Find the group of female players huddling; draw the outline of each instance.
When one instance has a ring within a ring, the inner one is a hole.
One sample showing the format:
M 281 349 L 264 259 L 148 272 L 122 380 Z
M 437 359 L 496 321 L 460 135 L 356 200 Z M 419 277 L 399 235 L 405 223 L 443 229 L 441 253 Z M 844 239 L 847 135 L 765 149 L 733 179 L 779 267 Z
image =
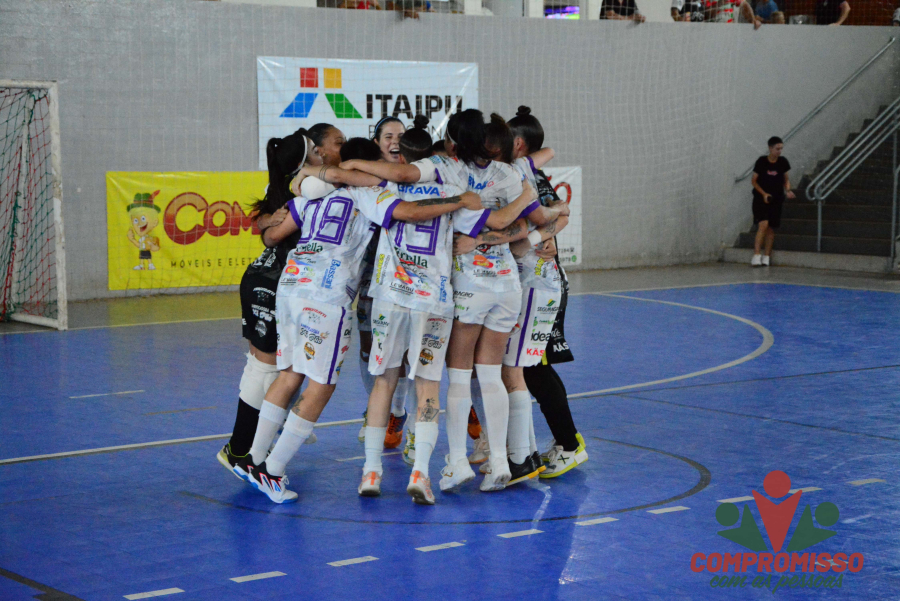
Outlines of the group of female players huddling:
M 387 116 L 376 125 L 374 139 L 346 139 L 335 126 L 320 124 L 268 142 L 269 187 L 254 209 L 267 249 L 245 272 L 241 285 L 244 336 L 250 343 L 232 438 L 218 454 L 219 462 L 279 504 L 297 500 L 298 494 L 287 489 L 286 465 L 303 444 L 315 441 L 314 425 L 334 392 L 351 339 L 353 301 L 357 301 L 361 373 L 369 398 L 360 435 L 366 449 L 358 495 L 377 496 L 381 493 L 383 451 L 400 445 L 405 424 L 408 439 L 402 457 L 413 466 L 406 491 L 417 504 L 435 504 L 428 468 L 438 437 L 440 383 L 445 362 L 449 380 L 445 421 L 449 450 L 439 483 L 442 491 L 453 490 L 476 478 L 470 463 L 481 464 L 481 491 L 496 491 L 534 477 L 553 478 L 588 460 L 583 438 L 575 429 L 563 384 L 551 363 L 573 360 L 562 333 L 567 283 L 557 261 L 554 237 L 568 223 L 568 205 L 560 200 L 540 168 L 553 157 L 553 150 L 543 147 L 544 129 L 525 106 L 508 123 L 496 114 L 486 123 L 483 113 L 472 108 L 450 116 L 444 140 L 434 144 L 420 115 L 408 131 L 399 119 Z M 537 398 L 554 438 L 545 454 L 536 450 L 530 395 Z M 414 390 L 417 404 L 414 421 L 406 418 L 406 390 Z M 467 457 L 466 434 L 476 439 L 474 453 Z M 289 411 L 305 379 L 308 385 Z

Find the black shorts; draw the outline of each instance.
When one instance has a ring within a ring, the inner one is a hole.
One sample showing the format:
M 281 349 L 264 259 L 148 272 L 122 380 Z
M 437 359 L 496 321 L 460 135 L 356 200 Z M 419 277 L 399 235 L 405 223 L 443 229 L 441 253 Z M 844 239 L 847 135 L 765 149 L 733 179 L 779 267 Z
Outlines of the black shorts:
M 139 260 L 152 260 L 152 256 L 151 251 L 147 250 L 139 250 Z
M 242 329 L 243 337 L 261 351 L 267 353 L 275 353 L 277 349 L 277 337 L 275 317 L 276 301 L 276 293 L 278 282 L 278 277 L 272 277 L 272 273 L 261 272 L 248 269 L 242 278 L 240 286 L 240 294 L 242 314 Z
M 565 312 L 567 304 L 568 292 L 568 282 L 560 265 L 560 273 L 562 277 L 561 287 L 562 293 L 559 310 L 556 315 L 555 321 L 551 332 L 549 341 L 542 360 L 543 364 L 556 364 L 573 361 L 574 357 L 565 338 L 564 329 Z
M 783 200 L 776 200 L 771 198 L 768 204 L 764 203 L 762 199 L 754 196 L 752 207 L 754 222 L 756 225 L 762 221 L 768 221 L 769 227 L 776 229 L 780 226 L 783 204 Z

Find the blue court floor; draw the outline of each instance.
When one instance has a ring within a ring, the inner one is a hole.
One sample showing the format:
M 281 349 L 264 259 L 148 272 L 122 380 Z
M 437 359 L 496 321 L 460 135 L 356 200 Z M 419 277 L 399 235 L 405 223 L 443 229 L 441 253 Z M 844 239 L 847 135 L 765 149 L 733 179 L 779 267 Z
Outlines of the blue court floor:
M 430 466 L 438 505 L 415 506 L 404 491 L 409 470 L 397 453 L 386 456 L 382 498 L 357 497 L 363 450 L 356 437 L 365 397 L 351 348 L 334 398 L 321 417 L 317 444 L 304 446 L 287 470 L 300 502 L 279 507 L 223 469 L 214 457 L 233 425 L 245 349 L 237 319 L 80 329 L 64 332 L 0 332 L 0 601 L 168 598 L 175 600 L 398 599 L 900 599 L 900 296 L 890 285 L 833 287 L 806 274 L 802 283 L 687 277 L 677 286 L 604 287 L 602 277 L 581 277 L 570 300 L 566 330 L 577 361 L 559 367 L 591 461 L 559 478 L 533 481 L 492 495 L 477 491 L 478 479 L 456 494 L 440 494 L 436 484 L 446 447 L 443 431 Z M 692 555 L 751 552 L 719 535 L 716 510 L 724 499 L 748 510 L 774 552 L 753 496 L 773 469 L 787 473 L 801 497 L 789 531 L 796 529 L 803 509 L 831 501 L 840 509 L 833 536 L 803 552 L 862 554 L 862 569 L 817 574 L 839 578 L 840 588 L 790 588 L 790 577 L 813 575 L 799 571 L 772 572 L 770 581 L 751 586 L 758 573 L 751 565 L 743 589 L 719 587 L 721 572 L 691 571 Z M 542 449 L 551 437 L 538 407 L 534 407 L 537 436 Z

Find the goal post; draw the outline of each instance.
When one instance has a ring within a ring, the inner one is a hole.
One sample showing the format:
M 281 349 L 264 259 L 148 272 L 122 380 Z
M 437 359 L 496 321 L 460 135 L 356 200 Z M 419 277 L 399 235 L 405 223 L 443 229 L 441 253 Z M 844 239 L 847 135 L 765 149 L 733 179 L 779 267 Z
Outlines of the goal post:
M 67 310 L 64 230 L 62 211 L 61 154 L 57 83 L 53 82 L 0 80 L 0 270 L 0 321 L 14 320 L 63 330 L 67 329 Z

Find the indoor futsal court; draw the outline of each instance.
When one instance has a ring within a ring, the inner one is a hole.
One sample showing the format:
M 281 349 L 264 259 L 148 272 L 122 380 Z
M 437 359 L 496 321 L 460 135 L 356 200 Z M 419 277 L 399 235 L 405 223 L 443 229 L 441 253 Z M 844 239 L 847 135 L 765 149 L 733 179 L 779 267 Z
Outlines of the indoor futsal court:
M 718 601 L 747 600 L 900 601 L 900 0 L 0 0 L 0 601 Z
M 233 420 L 233 380 L 242 358 L 235 295 L 205 295 L 187 301 L 184 321 L 166 321 L 167 297 L 75 304 L 69 333 L 37 331 L 21 324 L 5 324 L 0 339 L 7 382 L 2 393 L 6 411 L 0 445 L 3 511 L 0 598 L 11 601 L 34 599 L 137 599 L 139 593 L 180 589 L 179 598 L 206 600 L 392 598 L 414 589 L 421 598 L 536 599 L 689 599 L 768 598 L 770 590 L 711 590 L 711 573 L 691 571 L 692 554 L 730 551 L 715 516 L 722 499 L 755 509 L 750 497 L 772 469 L 786 472 L 804 504 L 835 503 L 841 512 L 827 551 L 864 554 L 864 569 L 844 576 L 840 590 L 778 590 L 784 598 L 894 599 L 898 598 L 897 415 L 898 365 L 894 333 L 900 325 L 897 280 L 780 267 L 763 276 L 742 266 L 707 266 L 580 273 L 571 277 L 569 339 L 578 361 L 560 369 L 591 458 L 584 466 L 550 482 L 536 479 L 489 498 L 472 485 L 455 494 L 440 494 L 435 507 L 413 505 L 404 491 L 405 467 L 397 454 L 386 457 L 383 497 L 362 499 L 354 493 L 363 451 L 356 437 L 365 392 L 349 378 L 320 418 L 316 444 L 306 445 L 287 470 L 300 502 L 279 507 L 224 470 L 214 458 Z M 548 437 L 545 423 L 535 420 L 540 447 Z M 43 366 L 40 380 L 28 377 L 35 363 Z

